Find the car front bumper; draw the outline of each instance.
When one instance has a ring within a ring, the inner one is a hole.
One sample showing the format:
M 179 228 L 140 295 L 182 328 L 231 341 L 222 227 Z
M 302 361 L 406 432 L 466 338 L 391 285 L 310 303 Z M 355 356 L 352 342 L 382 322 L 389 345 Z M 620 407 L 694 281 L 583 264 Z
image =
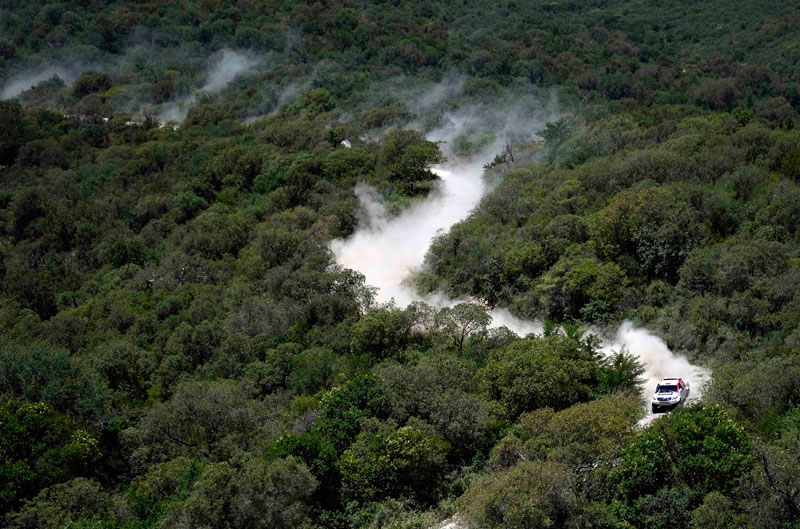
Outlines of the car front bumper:
M 665 408 L 674 407 L 678 405 L 682 401 L 678 400 L 673 400 L 675 401 L 651 401 L 651 405 L 655 407 L 661 407 Z

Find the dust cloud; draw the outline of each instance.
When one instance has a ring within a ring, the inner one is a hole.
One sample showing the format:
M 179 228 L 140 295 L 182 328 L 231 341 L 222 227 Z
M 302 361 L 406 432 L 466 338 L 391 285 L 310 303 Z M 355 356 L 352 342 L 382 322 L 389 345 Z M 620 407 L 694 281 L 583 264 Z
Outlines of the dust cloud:
M 492 187 L 483 177 L 483 166 L 501 147 L 508 138 L 501 132 L 491 146 L 469 161 L 453 161 L 437 167 L 433 170 L 440 178 L 428 198 L 391 217 L 378 192 L 365 183 L 357 184 L 355 191 L 361 206 L 360 226 L 350 238 L 331 241 L 331 248 L 338 264 L 363 273 L 367 283 L 377 288 L 377 302 L 393 301 L 401 307 L 415 301 L 422 301 L 438 308 L 472 300 L 465 298 L 450 299 L 442 294 L 421 295 L 408 280 L 422 266 L 426 253 L 434 237 L 468 216 Z M 691 383 L 691 400 L 701 398 L 703 385 L 711 378 L 708 369 L 693 365 L 684 357 L 673 353 L 660 338 L 648 330 L 634 327 L 632 323 L 624 322 L 614 335 L 603 340 L 601 350 L 605 355 L 624 349 L 640 358 L 646 369 L 643 399 L 649 396 L 660 378 L 671 376 L 683 377 Z M 519 319 L 503 308 L 491 311 L 492 327 L 505 326 L 520 336 L 543 333 L 541 322 Z M 444 128 L 428 133 L 428 140 L 449 142 L 444 144 L 446 155 L 448 146 L 475 117 L 468 115 L 450 115 Z M 526 123 L 530 137 L 544 126 L 542 121 Z M 519 133 L 518 117 L 511 128 Z M 520 115 L 509 108 L 508 116 Z M 595 334 L 602 336 L 599 331 L 591 330 Z
M 363 273 L 367 283 L 378 288 L 377 302 L 393 301 L 399 306 L 405 306 L 414 301 L 423 301 L 435 307 L 449 306 L 469 300 L 464 298 L 450 299 L 442 295 L 421 296 L 409 282 L 409 277 L 421 266 L 433 238 L 468 216 L 492 187 L 483 177 L 484 167 L 509 139 L 504 130 L 498 130 L 490 146 L 468 160 L 460 160 L 440 165 L 433 170 L 440 177 L 428 197 L 406 209 L 396 216 L 390 216 L 379 193 L 366 183 L 359 183 L 354 191 L 361 205 L 360 227 L 349 239 L 332 241 L 331 248 L 339 264 Z M 451 146 L 458 137 L 482 119 L 473 107 L 467 111 L 447 114 L 442 126 L 426 134 L 429 140 L 440 142 L 446 155 L 453 158 Z M 494 327 L 505 326 L 520 335 L 541 331 L 541 325 L 517 318 L 505 309 L 497 309 L 491 312 Z M 544 126 L 544 119 L 532 119 L 525 124 L 525 128 L 515 128 L 516 134 L 523 132 L 531 137 Z M 451 79 L 442 92 L 451 92 Z
M 200 88 L 200 92 L 218 92 L 226 87 L 239 76 L 253 70 L 262 65 L 263 61 L 259 58 L 243 52 L 227 49 L 223 49 L 215 58 L 211 59 L 207 70 L 205 84 Z M 182 122 L 191 108 L 197 105 L 198 97 L 195 93 L 181 99 L 167 103 L 161 106 L 158 113 L 158 119 L 163 124 L 171 121 Z
M 248 55 L 241 52 L 225 49 L 221 54 L 213 63 L 208 71 L 206 81 L 201 90 L 211 92 L 219 91 L 224 88 L 233 80 L 241 74 L 251 70 L 259 65 L 261 61 L 257 58 Z

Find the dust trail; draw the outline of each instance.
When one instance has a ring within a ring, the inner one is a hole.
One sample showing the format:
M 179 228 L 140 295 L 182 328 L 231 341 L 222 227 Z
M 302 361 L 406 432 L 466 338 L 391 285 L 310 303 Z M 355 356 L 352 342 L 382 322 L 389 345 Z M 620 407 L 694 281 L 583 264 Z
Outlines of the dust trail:
M 630 352 L 639 357 L 646 367 L 646 394 L 650 395 L 661 378 L 672 377 L 681 377 L 689 380 L 691 388 L 691 398 L 695 400 L 701 398 L 704 383 L 710 380 L 710 371 L 703 367 L 692 365 L 685 357 L 672 352 L 663 340 L 648 330 L 634 327 L 630 321 L 626 321 L 619 328 L 613 342 L 604 344 L 601 351 L 606 354 L 624 347 Z
M 405 306 L 414 301 L 423 301 L 435 307 L 449 306 L 470 300 L 465 298 L 451 299 L 439 294 L 422 296 L 407 281 L 409 276 L 421 266 L 433 238 L 468 216 L 491 187 L 483 178 L 484 166 L 501 147 L 505 137 L 496 139 L 494 145 L 469 161 L 442 165 L 433 169 L 439 178 L 429 196 L 423 201 L 415 204 L 394 217 L 390 217 L 379 193 L 366 183 L 359 183 L 354 190 L 361 207 L 360 228 L 348 239 L 331 241 L 331 248 L 339 264 L 363 273 L 367 283 L 378 288 L 377 302 L 385 302 L 393 299 L 398 306 Z M 542 331 L 539 324 L 518 319 L 503 308 L 492 311 L 493 327 L 505 326 L 521 336 Z M 431 141 L 442 141 L 449 145 L 474 117 L 465 115 L 450 115 L 447 125 L 428 134 Z
M 440 295 L 423 296 L 419 294 L 413 286 L 406 284 L 409 275 L 422 264 L 433 237 L 466 217 L 477 204 L 486 191 L 486 185 L 482 178 L 482 165 L 475 163 L 461 166 L 439 167 L 434 170 L 441 178 L 427 199 L 409 208 L 396 217 L 390 218 L 376 191 L 363 182 L 357 186 L 355 192 L 360 202 L 366 218 L 362 219 L 364 226 L 348 239 L 332 241 L 331 247 L 339 264 L 363 273 L 367 283 L 378 288 L 377 301 L 384 302 L 394 299 L 398 306 L 405 306 L 414 301 L 423 301 L 435 307 L 447 306 L 468 300 L 464 299 L 450 299 Z M 492 310 L 493 326 L 504 325 L 518 334 L 524 335 L 542 330 L 537 324 L 518 319 L 504 309 Z
M 422 263 L 431 241 L 438 231 L 448 228 L 466 216 L 477 203 L 485 190 L 479 169 L 467 167 L 457 170 L 441 167 L 434 171 L 441 177 L 428 199 L 409 208 L 396 217 L 389 219 L 385 206 L 378 200 L 376 191 L 363 182 L 356 187 L 356 193 L 369 220 L 369 225 L 359 230 L 350 239 L 333 241 L 332 248 L 340 265 L 358 270 L 364 274 L 368 283 L 378 287 L 378 301 L 382 302 L 394 298 L 397 304 L 404 306 L 420 297 L 412 288 L 403 283 L 413 270 Z
M 410 274 L 423 264 L 424 258 L 433 237 L 441 231 L 466 218 L 487 191 L 487 186 L 482 177 L 482 165 L 474 163 L 439 167 L 435 171 L 441 179 L 426 200 L 411 207 L 395 217 L 390 218 L 376 190 L 363 183 L 355 187 L 362 209 L 361 227 L 349 239 L 332 241 L 331 247 L 339 264 L 363 273 L 367 283 L 378 288 L 377 301 L 384 302 L 393 299 L 400 306 L 405 306 L 414 301 L 423 301 L 435 307 L 443 307 L 470 300 L 464 298 L 450 299 L 443 295 L 421 295 L 406 282 Z M 613 338 L 604 340 L 600 351 L 606 355 L 623 348 L 640 358 L 646 369 L 644 395 L 649 396 L 660 378 L 675 376 L 688 379 L 691 386 L 691 400 L 697 400 L 702 396 L 702 385 L 710 379 L 710 372 L 705 368 L 693 365 L 684 357 L 673 353 L 660 338 L 648 330 L 634 327 L 631 322 L 625 322 L 619 328 Z M 520 335 L 543 332 L 540 322 L 523 320 L 514 316 L 504 308 L 491 311 L 493 327 L 505 326 Z
M 643 426 L 650 423 L 657 415 L 652 414 L 650 410 L 650 399 L 660 378 L 677 377 L 686 379 L 690 385 L 690 395 L 686 402 L 690 405 L 701 399 L 705 384 L 711 380 L 711 372 L 707 368 L 691 364 L 686 357 L 673 353 L 662 339 L 646 329 L 634 327 L 630 321 L 626 321 L 619 328 L 613 340 L 603 342 L 601 351 L 604 355 L 624 348 L 629 352 L 639 357 L 646 369 L 643 396 L 647 403 L 648 409 L 647 414 L 639 424 Z
M 414 301 L 422 301 L 438 308 L 472 300 L 466 298 L 450 299 L 442 294 L 420 295 L 413 286 L 408 284 L 409 276 L 423 265 L 425 255 L 434 237 L 467 217 L 491 188 L 483 178 L 483 164 L 493 157 L 485 154 L 469 161 L 438 166 L 434 171 L 441 177 L 428 197 L 394 217 L 390 217 L 379 193 L 367 184 L 360 183 L 355 190 L 361 206 L 361 216 L 358 230 L 348 239 L 331 241 L 331 248 L 338 264 L 364 273 L 367 284 L 377 287 L 377 301 L 384 302 L 393 299 L 398 306 L 405 306 Z M 646 384 L 642 393 L 648 402 L 658 380 L 664 377 L 674 376 L 686 378 L 691 384 L 691 401 L 701 398 L 704 383 L 711 379 L 708 369 L 693 365 L 684 357 L 673 353 L 660 338 L 648 330 L 634 328 L 631 322 L 624 322 L 613 337 L 607 338 L 601 343 L 601 350 L 605 355 L 623 348 L 640 358 L 646 369 Z M 491 311 L 493 327 L 505 326 L 519 335 L 542 334 L 541 322 L 521 320 L 503 308 Z M 448 116 L 449 127 L 429 133 L 428 138 L 434 141 L 444 140 L 451 145 L 461 130 L 471 125 L 475 116 Z M 495 153 L 501 150 L 504 141 L 495 141 L 484 153 Z M 528 126 L 541 129 L 540 122 Z

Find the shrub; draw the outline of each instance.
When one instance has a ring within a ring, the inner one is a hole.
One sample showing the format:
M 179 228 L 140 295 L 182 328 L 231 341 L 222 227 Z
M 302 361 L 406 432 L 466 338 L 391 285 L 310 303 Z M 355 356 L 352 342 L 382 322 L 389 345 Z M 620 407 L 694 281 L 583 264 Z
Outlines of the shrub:
M 76 80 L 73 85 L 72 90 L 73 96 L 79 99 L 93 93 L 104 92 L 110 89 L 112 85 L 111 79 L 107 74 L 91 70 L 82 73 Z

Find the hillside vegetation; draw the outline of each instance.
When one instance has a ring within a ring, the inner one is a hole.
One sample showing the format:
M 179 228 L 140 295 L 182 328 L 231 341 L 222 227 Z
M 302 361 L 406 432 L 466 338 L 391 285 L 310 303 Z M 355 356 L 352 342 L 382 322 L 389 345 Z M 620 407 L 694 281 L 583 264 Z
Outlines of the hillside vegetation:
M 118 1 L 30 2 L 10 0 L 0 10 L 0 192 L 0 515 L 3 525 L 16 528 L 428 528 L 451 516 L 472 528 L 791 528 L 800 525 L 800 139 L 800 20 L 795 3 L 727 1 L 386 2 Z M 416 281 L 419 291 L 469 296 L 546 323 L 543 335 L 518 336 L 504 328 L 492 329 L 484 306 L 379 305 L 361 273 L 337 266 L 328 243 L 353 234 L 363 217 L 353 188 L 363 180 L 374 187 L 394 214 L 423 199 L 435 186 L 434 164 L 465 159 L 503 140 L 508 145 L 485 169 L 493 189 L 467 219 L 436 237 Z M 657 331 L 672 349 L 714 370 L 703 400 L 640 429 L 642 365 L 624 350 L 606 358 L 583 326 L 614 327 L 626 318 Z M 444 145 L 424 136 L 460 112 L 478 117 Z M 509 118 L 537 106 L 556 109 L 537 135 Z

